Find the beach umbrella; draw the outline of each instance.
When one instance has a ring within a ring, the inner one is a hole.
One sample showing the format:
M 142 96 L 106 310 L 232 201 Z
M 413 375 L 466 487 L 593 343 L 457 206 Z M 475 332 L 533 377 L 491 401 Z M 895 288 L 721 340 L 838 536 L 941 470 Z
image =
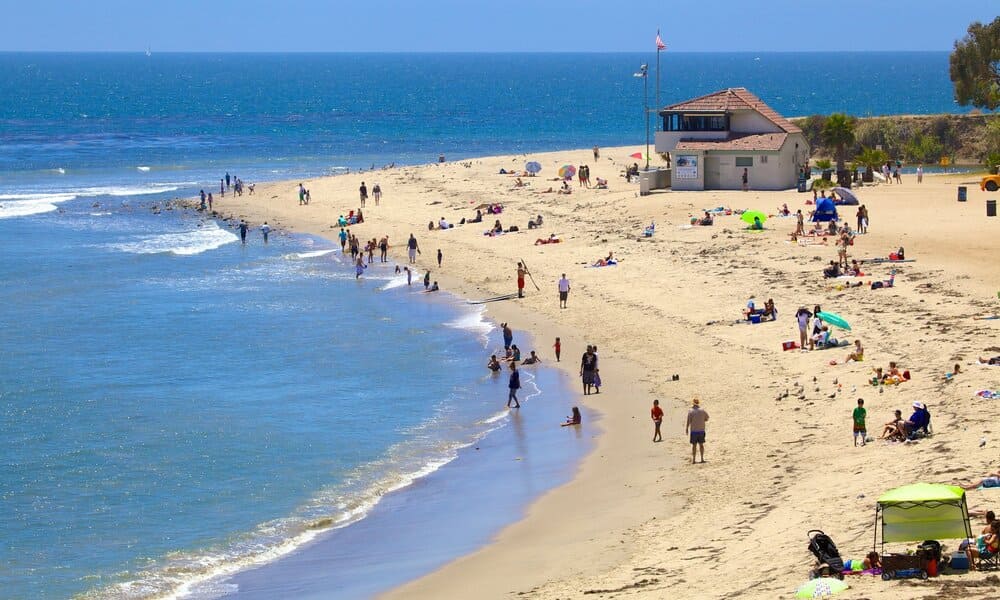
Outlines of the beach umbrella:
M 577 170 L 575 166 L 571 165 L 565 165 L 559 168 L 558 175 L 559 177 L 564 179 L 571 178 L 576 174 Z
M 847 331 L 851 331 L 851 326 L 844 318 L 837 314 L 823 311 L 816 314 L 816 317 L 824 322 Z
M 821 598 L 833 595 L 849 588 L 849 585 L 843 581 L 835 578 L 824 577 L 807 581 L 799 587 L 796 593 L 796 597 L 801 598 Z
M 767 219 L 767 215 L 759 211 L 745 211 L 741 216 L 741 220 L 742 220 L 750 225 L 754 225 L 754 218 L 757 217 L 762 225 Z
M 543 169 L 540 163 L 534 161 L 526 162 L 525 170 L 533 174 L 540 172 Z
M 628 155 L 632 158 L 641 160 L 645 160 L 647 155 L 641 152 L 638 152 Z
M 841 203 L 847 205 L 858 205 L 859 201 L 852 191 L 843 187 L 835 187 L 832 189 L 842 201 Z

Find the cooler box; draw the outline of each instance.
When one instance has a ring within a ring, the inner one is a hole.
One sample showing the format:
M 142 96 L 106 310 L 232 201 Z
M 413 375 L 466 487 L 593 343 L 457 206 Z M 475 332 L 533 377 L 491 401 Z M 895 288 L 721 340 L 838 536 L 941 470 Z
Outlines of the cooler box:
M 759 314 L 752 314 L 749 319 L 752 324 L 757 324 L 761 323 L 761 315 Z
M 798 347 L 796 342 L 792 340 L 782 341 L 782 347 L 783 351 L 786 351 L 795 349 Z
M 963 552 L 955 552 L 950 559 L 949 565 L 952 570 L 968 570 L 970 565 L 969 564 L 968 556 Z

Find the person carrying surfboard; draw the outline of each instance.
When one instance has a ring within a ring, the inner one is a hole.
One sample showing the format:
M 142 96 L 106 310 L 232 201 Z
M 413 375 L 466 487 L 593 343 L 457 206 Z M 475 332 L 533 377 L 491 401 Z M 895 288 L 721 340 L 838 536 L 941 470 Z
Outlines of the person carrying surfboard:
M 528 272 L 527 269 L 522 262 L 517 262 L 517 278 L 518 298 L 523 298 L 524 294 L 523 292 L 525 285 L 525 277 Z

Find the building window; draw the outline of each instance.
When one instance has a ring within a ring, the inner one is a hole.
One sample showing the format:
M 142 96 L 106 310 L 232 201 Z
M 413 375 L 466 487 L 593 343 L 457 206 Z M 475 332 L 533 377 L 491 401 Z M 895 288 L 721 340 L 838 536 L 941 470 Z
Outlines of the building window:
M 735 166 L 739 168 L 748 167 L 753 167 L 753 157 L 735 157 Z
M 759 156 L 759 161 L 761 164 L 765 164 L 768 162 L 768 158 L 766 155 L 763 155 Z
M 717 115 L 690 115 L 678 113 L 671 113 L 664 116 L 663 121 L 664 131 L 728 131 L 728 116 L 723 114 Z

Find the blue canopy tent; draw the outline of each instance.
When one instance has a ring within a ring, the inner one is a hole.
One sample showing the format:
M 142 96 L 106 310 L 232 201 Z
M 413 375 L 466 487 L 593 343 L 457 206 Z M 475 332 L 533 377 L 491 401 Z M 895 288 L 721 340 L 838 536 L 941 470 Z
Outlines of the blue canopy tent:
M 815 212 L 812 217 L 812 222 L 822 222 L 835 221 L 839 220 L 835 204 L 831 199 L 822 197 L 817 200 Z

